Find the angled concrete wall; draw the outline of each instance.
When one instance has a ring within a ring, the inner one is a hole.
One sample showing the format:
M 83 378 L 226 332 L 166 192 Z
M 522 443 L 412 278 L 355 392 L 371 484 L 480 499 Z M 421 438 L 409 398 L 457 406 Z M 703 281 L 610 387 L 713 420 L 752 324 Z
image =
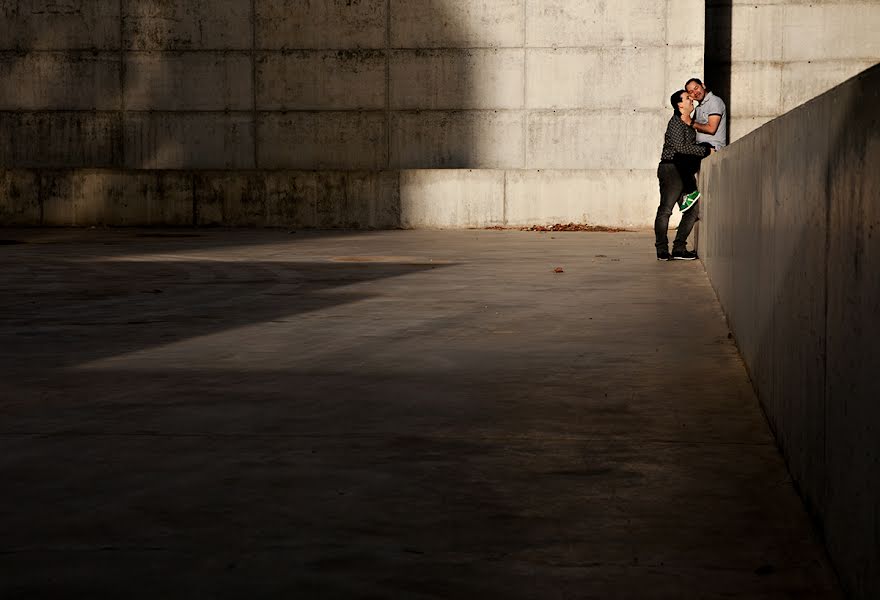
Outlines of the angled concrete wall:
M 727 100 L 730 113 L 730 140 L 736 140 L 763 124 L 826 91 L 880 61 L 880 2 L 871 0 L 706 0 L 706 80 Z
M 609 225 L 650 225 L 657 199 L 655 171 L 669 110 L 666 98 L 690 76 L 703 70 L 703 2 L 692 0 L 365 0 L 294 1 L 290 0 L 72 0 L 64 3 L 11 1 L 0 4 L 0 74 L 13 84 L 0 89 L 0 167 L 7 169 L 4 223 L 87 224 L 221 223 L 234 225 L 451 227 L 581 221 Z
M 880 115 L 880 64 L 751 133 L 703 164 L 704 207 L 700 243 L 704 263 L 734 332 L 743 357 L 798 487 L 822 527 L 833 562 L 851 598 L 880 598 L 880 356 L 877 351 L 880 334 Z

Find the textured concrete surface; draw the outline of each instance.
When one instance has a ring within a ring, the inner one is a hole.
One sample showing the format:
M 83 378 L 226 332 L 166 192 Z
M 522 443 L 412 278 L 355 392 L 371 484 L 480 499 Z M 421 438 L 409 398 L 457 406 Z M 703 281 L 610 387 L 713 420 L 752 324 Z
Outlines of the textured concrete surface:
M 730 111 L 729 133 L 731 141 L 738 139 L 771 120 L 823 93 L 880 61 L 880 3 L 873 0 L 840 0 L 830 1 L 800 0 L 709 0 L 706 4 L 706 80 L 709 85 L 722 93 Z
M 0 77 L 16 83 L 0 90 L 0 170 L 39 169 L 40 180 L 69 177 L 62 170 L 113 169 L 116 181 L 142 169 L 264 171 L 268 180 L 279 170 L 372 171 L 364 185 L 379 172 L 394 170 L 505 169 L 524 186 L 538 169 L 562 192 L 560 199 L 547 196 L 541 182 L 529 191 L 532 201 L 511 223 L 544 224 L 583 220 L 609 226 L 650 226 L 656 206 L 654 175 L 668 112 L 667 97 L 689 77 L 703 74 L 704 53 L 711 65 L 705 78 L 729 103 L 733 140 L 879 61 L 880 3 L 867 1 L 746 0 L 622 0 L 612 4 L 595 0 L 378 0 L 311 2 L 268 0 L 249 3 L 236 0 L 125 1 L 109 6 L 94 0 L 72 0 L 62 3 L 5 2 L 0 11 Z M 91 201 L 116 205 L 111 224 L 178 224 L 176 210 L 144 208 L 138 202 L 173 206 L 192 183 L 180 189 L 167 187 L 120 204 L 111 187 L 96 187 L 110 194 Z M 408 219 L 428 227 L 471 227 L 484 223 L 456 221 L 457 200 Z M 105 224 L 109 221 L 41 221 L 0 194 L 1 224 Z M 335 226 L 384 221 L 384 216 L 364 208 Z M 616 192 L 572 203 L 580 182 Z M 249 226 L 254 219 L 234 220 L 241 212 L 225 212 L 223 224 Z M 371 198 L 367 205 L 385 206 L 386 197 Z M 62 207 L 55 215 L 72 215 L 75 209 Z M 615 177 L 621 170 L 630 173 L 625 183 Z M 704 36 L 706 13 L 712 29 Z
M 634 170 L 595 171 L 577 170 L 412 169 L 399 171 L 277 170 L 146 170 L 128 171 L 85 169 L 60 170 L 18 169 L 0 171 L 0 223 L 11 225 L 81 226 L 219 225 L 233 223 L 237 226 L 261 227 L 373 229 L 415 228 L 457 229 L 498 225 L 517 226 L 579 222 L 628 228 L 644 220 L 645 207 L 634 198 L 657 195 L 657 178 L 653 172 Z M 375 160 L 365 147 L 364 165 Z M 676 211 L 670 225 L 676 225 L 681 215 Z
M 880 258 L 880 177 L 875 166 L 880 164 L 880 122 L 873 108 L 880 100 L 880 69 L 879 65 L 741 139 L 705 163 L 703 173 L 705 203 L 700 244 L 709 275 L 727 314 L 753 381 L 796 480 L 817 520 L 822 524 L 831 555 L 851 598 L 880 598 L 880 484 L 877 476 L 880 459 L 880 421 L 877 341 L 880 337 L 880 291 L 876 275 Z
M 655 262 L 651 233 L 581 234 L 478 231 L 329 233 L 53 229 L 0 231 L 0 337 L 0 597 L 11 598 L 73 596 L 175 597 L 642 598 L 837 598 L 832 575 L 775 447 L 701 264 Z
M 577 178 L 555 178 L 556 186 L 585 179 L 600 185 L 618 185 L 614 173 L 627 170 L 638 182 L 620 195 L 592 197 L 587 208 L 566 202 L 537 201 L 529 208 L 530 225 L 581 220 L 586 213 L 593 224 L 650 226 L 656 202 L 652 181 L 662 144 L 669 93 L 703 68 L 703 3 L 698 0 L 624 0 L 614 3 L 578 0 L 333 0 L 328 2 L 212 0 L 126 0 L 109 7 L 93 0 L 70 0 L 62 4 L 11 2 L 0 4 L 0 44 L 0 77 L 17 83 L 0 89 L 0 170 L 39 169 L 41 180 L 69 177 L 62 170 L 112 169 L 114 181 L 142 170 L 215 170 L 260 171 L 269 179 L 275 170 L 372 171 L 367 180 L 382 171 L 452 169 L 583 171 Z M 119 203 L 109 187 L 96 187 L 110 195 L 92 199 L 97 205 L 115 204 L 114 217 L 112 224 L 178 224 L 176 211 L 144 209 L 137 202 L 163 203 L 156 194 Z M 434 206 L 408 220 L 429 227 L 480 227 L 484 222 L 456 220 L 457 202 Z M 0 224 L 107 224 L 103 220 L 26 221 L 29 212 L 6 207 L 17 216 Z M 163 188 L 170 206 L 193 185 Z M 223 213 L 225 225 L 250 225 L 252 219 L 234 220 L 241 212 Z M 383 221 L 381 213 L 368 219 L 346 219 L 336 226 Z M 420 177 L 428 196 L 435 187 L 430 178 Z M 618 197 L 626 197 L 627 211 L 617 211 Z M 60 208 L 54 216 L 72 215 L 76 210 Z M 384 206 L 383 196 L 369 201 Z M 0 195 L 0 205 L 14 201 Z M 483 194 L 479 186 L 467 196 Z

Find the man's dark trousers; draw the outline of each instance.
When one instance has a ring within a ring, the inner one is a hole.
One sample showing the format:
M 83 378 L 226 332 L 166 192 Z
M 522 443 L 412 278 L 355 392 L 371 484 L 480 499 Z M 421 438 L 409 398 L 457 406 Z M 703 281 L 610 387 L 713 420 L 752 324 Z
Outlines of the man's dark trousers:
M 668 250 L 668 223 L 674 207 L 683 194 L 685 186 L 680 171 L 672 162 L 659 164 L 657 173 L 659 181 L 660 195 L 660 204 L 657 211 L 654 225 L 657 251 Z M 673 251 L 680 250 L 686 250 L 688 238 L 698 218 L 698 205 L 683 213 L 673 245 Z

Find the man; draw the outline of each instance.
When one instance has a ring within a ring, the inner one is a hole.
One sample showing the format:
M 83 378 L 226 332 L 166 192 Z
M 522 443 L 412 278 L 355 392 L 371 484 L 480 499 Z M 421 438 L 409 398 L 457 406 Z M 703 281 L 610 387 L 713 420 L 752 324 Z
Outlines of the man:
M 658 260 L 693 260 L 697 258 L 696 252 L 687 251 L 687 239 L 697 219 L 697 210 L 684 212 L 673 245 L 673 251 L 670 256 L 668 245 L 668 223 L 674 206 L 688 188 L 693 189 L 692 182 L 700 160 L 715 151 L 707 145 L 697 144 L 695 130 L 686 124 L 682 117 L 693 112 L 693 102 L 686 90 L 679 90 L 672 95 L 670 99 L 674 112 L 668 123 L 660 162 L 657 173 L 660 191 L 660 202 L 655 219 L 655 245 Z
M 683 122 L 695 130 L 697 143 L 708 145 L 717 151 L 727 145 L 727 122 L 726 107 L 724 101 L 707 89 L 699 78 L 691 78 L 686 82 L 685 89 L 691 99 L 699 103 L 693 119 L 688 113 L 681 116 Z M 680 206 L 682 211 L 686 211 L 693 206 L 700 197 L 700 192 L 695 189 L 684 195 Z
M 685 84 L 685 89 L 691 99 L 699 103 L 696 109 L 694 119 L 688 113 L 681 116 L 684 123 L 694 128 L 696 132 L 696 143 L 708 143 L 717 151 L 727 145 L 727 122 L 726 107 L 724 101 L 707 89 L 705 85 L 697 78 L 692 78 Z

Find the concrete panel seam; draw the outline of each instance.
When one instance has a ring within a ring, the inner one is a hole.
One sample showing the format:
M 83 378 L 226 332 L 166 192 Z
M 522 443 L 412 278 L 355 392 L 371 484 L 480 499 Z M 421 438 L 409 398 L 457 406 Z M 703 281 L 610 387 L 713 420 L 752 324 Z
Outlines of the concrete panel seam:
M 490 108 L 446 109 L 442 108 L 434 109 L 394 109 L 392 113 L 404 115 L 415 115 L 429 113 L 443 113 L 452 114 L 475 113 L 494 114 L 498 113 L 513 114 L 523 114 L 527 116 L 536 115 L 542 116 L 556 114 L 561 117 L 570 116 L 598 115 L 607 114 L 620 115 L 623 109 L 619 107 L 601 108 L 534 108 L 530 109 L 518 108 Z M 627 107 L 628 114 L 651 115 L 667 115 L 666 109 L 659 107 L 630 109 Z M 348 109 L 334 109 L 330 112 L 377 112 L 374 110 Z M 289 112 L 293 113 L 302 112 L 324 112 L 326 111 L 306 110 L 262 111 L 270 113 Z
M 391 120 L 390 116 L 391 110 L 391 30 L 392 23 L 391 8 L 391 0 L 386 0 L 386 10 L 385 33 L 384 39 L 385 47 L 385 153 L 384 168 L 390 168 L 391 162 Z
M 256 0 L 251 0 L 251 23 L 252 29 L 250 59 L 251 59 L 252 93 L 252 110 L 253 114 L 252 123 L 253 151 L 253 163 L 255 168 L 259 168 L 259 158 L 258 147 L 259 143 L 258 126 L 257 101 L 257 67 L 256 63 L 257 43 L 257 31 L 256 22 L 257 18 L 256 5 Z
M 247 54 L 251 52 L 251 46 L 234 48 L 224 47 L 178 48 L 159 49 L 143 48 L 123 48 L 126 53 L 163 53 L 198 54 L 202 53 L 215 54 Z M 369 52 L 384 49 L 366 48 L 355 48 L 335 46 L 315 46 L 313 47 L 297 47 L 271 48 L 257 47 L 256 51 L 262 54 L 283 54 L 313 52 L 345 52 L 358 51 Z M 391 51 L 418 51 L 503 50 L 523 49 L 522 45 L 485 46 L 430 46 L 422 47 L 400 46 L 388 46 Z M 36 48 L 24 50 L 20 48 L 0 48 L 0 52 L 24 54 L 65 54 L 71 52 L 93 53 L 98 52 L 116 53 L 118 49 L 112 48 L 104 49 L 91 47 L 56 49 L 42 49 Z M 618 49 L 604 44 L 581 44 L 577 45 L 527 45 L 526 50 L 587 50 Z M 637 44 L 640 49 L 675 47 L 689 47 L 695 44 L 676 44 L 671 42 L 662 44 L 650 43 Z
M 666 45 L 668 49 L 669 35 L 669 25 L 670 11 L 669 0 L 666 0 L 665 5 L 664 33 L 663 38 L 667 43 Z M 663 60 L 664 79 L 665 83 L 670 81 L 669 73 L 670 69 L 669 60 Z
M 662 39 L 666 41 L 665 47 L 669 47 L 669 25 L 670 11 L 669 0 L 665 0 L 665 7 L 664 11 L 665 17 L 663 20 L 663 25 L 664 29 Z
M 829 319 L 829 285 L 831 274 L 830 257 L 832 253 L 831 237 L 832 219 L 832 209 L 829 201 L 824 204 L 825 214 L 825 250 L 823 254 L 824 265 L 823 306 L 824 323 L 822 340 L 823 346 L 822 366 L 823 374 L 822 407 L 822 435 L 823 467 L 822 472 L 826 474 L 825 480 L 821 486 L 824 498 L 815 500 L 826 506 L 829 493 L 829 485 L 831 478 L 827 476 L 827 469 L 829 452 L 827 429 L 828 424 L 829 376 L 828 351 Z M 833 187 L 835 183 L 832 177 L 830 164 L 826 163 L 827 173 L 825 179 L 826 190 L 825 197 L 830 200 L 833 196 Z
M 38 203 L 40 211 L 40 219 L 39 223 L 41 226 L 45 224 L 44 203 L 43 178 L 41 173 L 37 173 L 36 177 L 37 185 L 37 189 Z
M 221 109 L 163 109 L 159 110 L 145 109 L 126 109 L 124 112 L 129 115 L 138 114 L 177 114 L 181 115 L 194 114 L 251 114 L 252 110 L 236 109 L 231 110 Z M 56 114 L 118 114 L 123 111 L 116 109 L 29 109 L 25 110 L 5 109 L 0 109 L 0 114 L 31 115 Z M 258 111 L 261 112 L 321 112 L 319 111 Z M 332 112 L 347 112 L 343 110 L 339 111 L 335 110 Z
M 422 46 L 418 47 L 404 46 L 394 46 L 389 45 L 388 49 L 392 51 L 409 51 L 413 52 L 438 51 L 506 50 L 513 50 L 524 49 L 521 45 L 479 46 Z M 290 53 L 323 52 L 329 51 L 338 52 L 372 52 L 377 50 L 373 48 L 317 47 L 292 48 L 258 48 L 259 53 L 276 53 L 281 54 Z M 608 44 L 583 44 L 581 45 L 533 45 L 527 46 L 525 50 L 570 50 L 609 49 Z M 686 47 L 693 46 L 693 44 L 662 44 L 645 43 L 637 45 L 641 49 L 651 48 L 664 49 L 668 46 L 677 46 Z M 187 49 L 186 52 L 243 52 L 239 49 L 219 48 L 215 49 L 207 48 L 201 48 L 196 50 Z
M 255 52 L 251 49 L 228 49 L 221 49 L 212 50 L 204 49 L 128 49 L 124 51 L 127 56 L 134 56 L 143 55 L 148 56 L 152 55 L 179 56 L 217 55 L 226 57 L 232 55 L 237 55 L 243 57 L 249 57 Z
M 199 208 L 197 199 L 196 184 L 196 175 L 194 171 L 190 176 L 191 187 L 192 201 L 192 226 L 197 228 L 199 221 Z
M 320 114 L 329 112 L 336 113 L 385 113 L 385 109 L 335 108 L 327 110 L 313 109 L 281 109 L 277 110 L 263 109 L 252 110 L 248 109 L 125 109 L 125 114 L 163 114 L 186 115 L 211 114 L 231 114 L 250 115 L 255 112 L 259 115 L 294 113 L 307 113 Z M 540 108 L 531 109 L 513 108 L 437 109 L 394 109 L 389 111 L 398 114 L 451 113 L 523 113 L 529 115 L 543 115 L 558 114 L 562 116 L 572 115 L 611 114 L 620 114 L 621 108 L 610 107 L 593 109 L 589 108 L 566 108 L 562 109 Z M 78 113 L 89 114 L 118 114 L 122 111 L 115 109 L 86 109 L 78 108 L 60 109 L 0 109 L 0 114 L 30 115 L 59 113 L 68 114 Z M 633 108 L 631 113 L 642 114 L 666 114 L 666 110 L 659 108 Z M 779 116 L 777 115 L 753 115 L 757 116 Z
M 64 114 L 112 115 L 117 115 L 121 112 L 119 109 L 105 108 L 98 109 L 88 108 L 43 108 L 37 109 L 31 108 L 23 110 L 13 109 L 0 109 L 0 115 L 39 115 Z M 129 113 L 141 112 L 145 113 L 150 112 L 227 112 L 229 111 L 217 110 L 166 111 L 152 110 L 130 110 Z
M 125 25 L 124 20 L 125 0 L 119 0 L 119 53 L 120 67 L 119 71 L 120 107 L 120 114 L 119 119 L 123 123 L 126 109 L 126 92 L 125 88 L 126 68 L 126 50 L 124 42 L 124 31 Z M 123 133 L 120 145 L 121 164 L 126 165 L 126 150 L 125 137 Z
M 508 172 L 506 169 L 504 172 L 503 184 L 502 199 L 502 224 L 506 226 L 508 222 L 507 218 L 508 206 Z
M 784 111 L 784 94 L 780 93 L 777 99 L 778 102 L 776 110 L 776 114 L 782 114 Z M 785 89 L 784 74 L 784 69 L 780 67 L 778 74 L 778 80 L 779 90 L 781 91 Z M 782 55 L 785 56 L 784 43 L 784 35 L 781 42 L 782 46 Z
M 93 49 L 89 48 L 51 49 L 23 49 L 19 48 L 5 49 L 0 48 L 0 56 L 13 56 L 17 57 L 36 56 L 59 56 L 63 57 L 72 56 L 90 56 L 94 57 L 105 56 L 119 56 L 119 50 L 115 49 Z
M 844 59 L 836 58 L 824 59 L 820 58 L 812 59 L 765 60 L 716 60 L 712 63 L 720 66 L 733 67 L 750 65 L 756 67 L 761 66 L 783 68 L 793 65 L 834 65 L 847 64 L 855 62 L 878 63 L 878 57 L 867 55 L 863 57 L 853 57 Z
M 523 50 L 523 59 L 522 63 L 523 75 L 523 94 L 522 96 L 523 108 L 527 108 L 529 103 L 528 98 L 528 59 L 527 55 L 528 27 L 528 0 L 523 0 L 522 14 L 523 24 L 523 34 L 522 38 Z M 521 163 L 523 167 L 527 166 L 528 154 L 528 125 L 530 118 L 530 113 L 526 113 L 523 119 L 523 131 L 522 135 L 523 145 L 523 153 Z M 507 225 L 507 171 L 505 171 L 504 182 L 504 198 L 503 223 Z

